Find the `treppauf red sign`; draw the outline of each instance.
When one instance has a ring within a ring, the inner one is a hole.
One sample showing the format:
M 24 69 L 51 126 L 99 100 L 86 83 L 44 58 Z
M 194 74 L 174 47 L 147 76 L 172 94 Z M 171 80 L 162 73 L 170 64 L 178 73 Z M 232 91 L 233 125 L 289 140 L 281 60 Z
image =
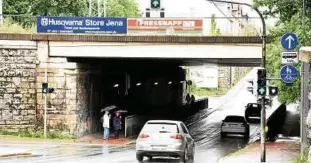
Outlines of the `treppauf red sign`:
M 190 19 L 185 18 L 181 19 L 175 18 L 129 18 L 128 21 L 128 34 L 165 34 L 173 34 L 171 35 L 178 34 L 184 34 L 193 35 L 202 34 L 203 32 L 203 19 L 196 19 L 188 18 Z

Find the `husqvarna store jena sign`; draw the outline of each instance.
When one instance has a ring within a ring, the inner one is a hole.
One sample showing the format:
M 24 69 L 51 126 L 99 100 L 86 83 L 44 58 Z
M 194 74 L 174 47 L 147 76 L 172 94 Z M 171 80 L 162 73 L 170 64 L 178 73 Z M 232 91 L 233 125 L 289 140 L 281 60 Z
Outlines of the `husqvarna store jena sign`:
M 37 18 L 37 32 L 40 33 L 81 33 L 106 34 L 127 34 L 127 18 L 113 18 L 91 17 L 56 17 L 42 16 Z

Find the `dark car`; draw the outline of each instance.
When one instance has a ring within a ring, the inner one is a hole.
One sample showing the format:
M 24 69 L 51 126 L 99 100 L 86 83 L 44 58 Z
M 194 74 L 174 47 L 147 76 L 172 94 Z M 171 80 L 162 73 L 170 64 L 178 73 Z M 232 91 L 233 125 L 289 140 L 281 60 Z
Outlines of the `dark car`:
M 249 103 L 244 107 L 246 108 L 245 111 L 245 117 L 248 122 L 249 122 L 250 118 L 254 119 L 253 118 L 259 119 L 258 118 L 260 119 L 261 115 L 261 106 L 259 104 L 255 103 Z

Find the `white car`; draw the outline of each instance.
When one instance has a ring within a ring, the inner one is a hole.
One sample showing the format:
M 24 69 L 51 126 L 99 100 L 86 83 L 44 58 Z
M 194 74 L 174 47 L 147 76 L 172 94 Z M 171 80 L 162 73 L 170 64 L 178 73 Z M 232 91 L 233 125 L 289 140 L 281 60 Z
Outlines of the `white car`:
M 193 161 L 194 157 L 195 149 L 195 144 L 194 139 L 190 136 L 189 132 L 184 123 L 179 121 L 159 120 L 151 120 L 146 122 L 139 135 L 136 142 L 136 157 L 138 161 L 142 161 L 145 156 L 151 159 L 154 157 L 178 157 L 183 162 L 189 161 Z
M 221 137 L 225 137 L 228 134 L 236 134 L 243 135 L 247 140 L 249 137 L 250 131 L 250 127 L 244 116 L 229 115 L 231 116 L 227 116 L 222 122 L 221 127 Z

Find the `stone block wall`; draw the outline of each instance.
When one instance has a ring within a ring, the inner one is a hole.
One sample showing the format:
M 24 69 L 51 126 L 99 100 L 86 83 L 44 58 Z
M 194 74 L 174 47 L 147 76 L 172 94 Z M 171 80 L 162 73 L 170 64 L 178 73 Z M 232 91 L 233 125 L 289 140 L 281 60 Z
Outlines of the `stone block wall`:
M 218 78 L 219 87 L 217 87 L 221 90 L 228 89 L 232 87 L 235 84 L 249 72 L 252 68 L 250 67 L 219 67 L 219 80 Z
M 54 92 L 47 95 L 47 127 L 48 131 L 57 131 L 72 135 L 79 137 L 89 133 L 98 131 L 100 123 L 100 117 L 96 117 L 99 115 L 98 107 L 99 99 L 92 97 L 96 92 L 101 90 L 95 87 L 99 86 L 92 83 L 94 81 L 91 76 L 96 76 L 96 70 L 89 65 L 85 64 L 81 64 L 74 62 L 68 62 L 66 58 L 54 58 L 50 57 L 46 63 L 39 66 L 37 76 L 37 94 L 38 126 L 43 127 L 44 103 L 44 99 L 41 91 L 42 87 L 41 83 L 45 82 L 45 66 L 47 66 L 47 80 L 50 88 L 54 88 Z M 97 101 L 93 100 L 97 99 Z
M 2 48 L 0 51 L 0 131 L 4 131 L 15 132 L 19 130 L 23 130 L 34 129 L 35 126 L 36 116 L 36 69 L 37 51 L 34 49 L 11 49 Z

